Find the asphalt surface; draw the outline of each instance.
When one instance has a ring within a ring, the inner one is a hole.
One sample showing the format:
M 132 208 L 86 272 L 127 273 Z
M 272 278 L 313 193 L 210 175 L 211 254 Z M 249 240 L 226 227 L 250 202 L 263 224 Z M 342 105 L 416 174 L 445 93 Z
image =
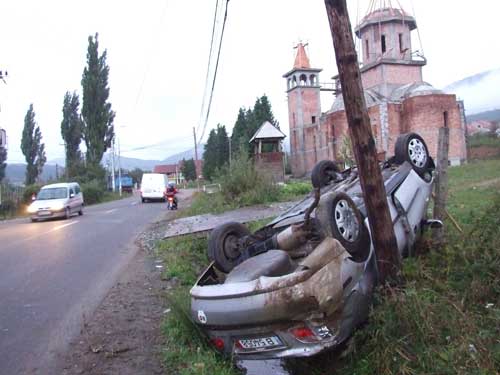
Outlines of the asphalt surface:
M 83 216 L 74 216 L 68 220 L 54 220 L 32 223 L 27 219 L 20 219 L 0 223 L 0 375 L 33 374 L 51 374 L 55 356 L 64 351 L 72 337 L 79 333 L 83 322 L 89 317 L 112 286 L 120 273 L 137 252 L 134 240 L 147 224 L 163 217 L 167 212 L 165 203 L 140 203 L 138 196 L 85 208 Z

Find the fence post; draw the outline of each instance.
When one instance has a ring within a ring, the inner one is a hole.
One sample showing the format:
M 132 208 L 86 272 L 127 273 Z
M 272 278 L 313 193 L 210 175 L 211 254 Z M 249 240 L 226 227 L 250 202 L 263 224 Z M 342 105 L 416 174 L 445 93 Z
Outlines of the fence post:
M 449 148 L 449 129 L 447 125 L 448 120 L 446 111 L 444 115 L 445 126 L 439 129 L 437 161 L 437 174 L 435 184 L 434 204 L 433 217 L 436 219 L 443 220 L 445 216 L 446 205 L 448 189 L 448 164 L 449 156 L 448 158 Z M 440 228 L 435 228 L 432 234 L 434 246 L 442 247 L 445 241 L 444 227 Z

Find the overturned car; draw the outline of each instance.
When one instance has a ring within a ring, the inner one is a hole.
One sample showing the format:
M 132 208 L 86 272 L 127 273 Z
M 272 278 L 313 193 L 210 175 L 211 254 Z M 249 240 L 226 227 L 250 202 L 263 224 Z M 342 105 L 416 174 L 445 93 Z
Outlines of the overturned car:
M 367 318 L 374 288 L 377 282 L 377 266 L 357 169 L 338 170 L 332 161 L 320 161 L 312 172 L 313 193 L 253 234 L 243 225 L 233 222 L 224 224 L 214 229 L 209 237 L 208 252 L 212 262 L 191 289 L 191 317 L 218 350 L 241 359 L 257 359 L 310 356 L 339 345 L 351 335 L 356 327 Z M 427 205 L 432 192 L 434 163 L 422 138 L 413 132 L 398 137 L 395 148 L 395 157 L 380 165 L 400 256 L 410 256 L 417 240 L 425 226 L 440 222 L 426 219 Z

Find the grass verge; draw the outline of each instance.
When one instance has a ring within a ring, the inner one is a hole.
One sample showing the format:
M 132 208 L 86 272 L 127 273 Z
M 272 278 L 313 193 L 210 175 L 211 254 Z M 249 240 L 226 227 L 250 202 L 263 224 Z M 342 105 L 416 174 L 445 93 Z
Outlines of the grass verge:
M 278 187 L 271 194 L 267 194 L 265 190 L 259 190 L 250 194 L 245 194 L 235 199 L 228 198 L 221 192 L 209 194 L 201 192 L 196 194 L 193 199 L 191 206 L 179 214 L 183 217 L 199 215 L 208 213 L 217 214 L 227 211 L 243 207 L 260 204 L 264 204 L 276 202 L 283 202 L 295 200 L 301 198 L 312 190 L 312 186 L 309 182 L 295 181 Z
M 404 284 L 398 287 L 378 291 L 368 324 L 354 335 L 348 354 L 342 358 L 331 354 L 295 363 L 295 373 L 320 374 L 328 373 L 365 375 L 372 374 L 409 374 L 499 374 L 500 369 L 500 238 L 497 233 L 500 226 L 500 196 L 497 192 L 500 175 L 500 160 L 489 160 L 449 169 L 450 185 L 449 210 L 464 227 L 465 234 L 461 235 L 452 228 L 448 230 L 448 245 L 440 251 L 425 251 L 417 258 L 406 259 L 403 265 Z M 206 346 L 202 336 L 193 328 L 188 315 L 188 292 L 205 263 L 206 239 L 185 237 L 181 239 L 160 242 L 158 249 L 166 264 L 165 277 L 175 278 L 176 284 L 171 299 L 172 311 L 165 320 L 164 330 L 167 340 L 165 358 L 169 372 L 183 374 L 237 374 L 230 361 L 223 359 Z

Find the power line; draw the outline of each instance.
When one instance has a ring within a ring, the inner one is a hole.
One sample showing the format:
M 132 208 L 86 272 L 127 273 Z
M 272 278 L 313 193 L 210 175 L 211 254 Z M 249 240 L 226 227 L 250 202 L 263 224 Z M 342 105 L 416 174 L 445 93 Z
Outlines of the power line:
M 213 47 L 214 43 L 215 29 L 217 18 L 217 13 L 219 6 L 219 0 L 216 0 L 216 4 L 214 14 L 213 24 L 212 31 L 209 54 L 207 65 L 207 69 L 203 96 L 202 103 L 200 110 L 199 121 L 196 131 L 199 132 L 201 127 L 206 98 L 208 89 L 209 79 L 210 68 L 211 64 Z
M 207 111 L 203 128 L 201 135 L 198 139 L 198 143 L 200 144 L 204 136 L 210 112 L 213 96 L 217 74 L 220 57 L 221 48 L 227 19 L 227 13 L 229 0 L 226 0 L 226 4 L 225 11 L 222 28 L 219 45 L 216 63 L 210 95 L 209 100 Z

